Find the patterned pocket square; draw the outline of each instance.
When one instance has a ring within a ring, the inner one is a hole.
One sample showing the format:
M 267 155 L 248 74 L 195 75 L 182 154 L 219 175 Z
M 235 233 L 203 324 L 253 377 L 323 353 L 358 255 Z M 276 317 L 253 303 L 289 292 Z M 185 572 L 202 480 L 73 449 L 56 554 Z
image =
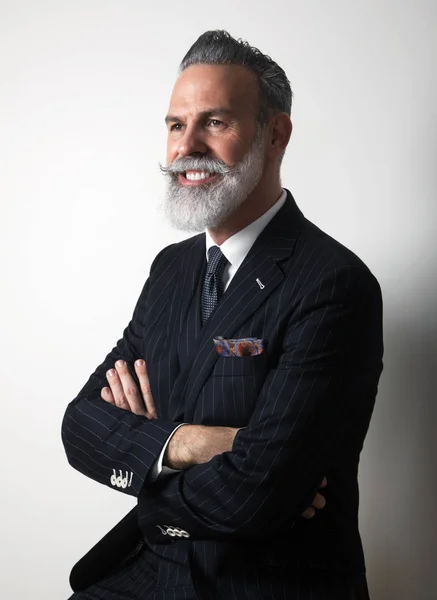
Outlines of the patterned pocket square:
M 256 356 L 262 354 L 264 351 L 264 340 L 257 338 L 226 339 L 221 336 L 213 338 L 213 339 L 217 353 L 221 356 L 226 357 L 241 357 Z

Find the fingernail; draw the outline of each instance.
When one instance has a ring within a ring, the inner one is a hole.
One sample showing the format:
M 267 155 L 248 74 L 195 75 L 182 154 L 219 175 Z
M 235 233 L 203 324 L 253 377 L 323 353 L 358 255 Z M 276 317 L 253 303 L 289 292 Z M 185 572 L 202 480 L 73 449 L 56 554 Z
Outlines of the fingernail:
M 124 367 L 125 363 L 123 360 L 118 360 L 116 363 L 117 366 L 120 367 Z
M 107 374 L 109 377 L 113 377 L 115 375 L 115 371 L 114 369 L 110 369 L 107 373 Z
M 136 361 L 136 366 L 140 367 L 144 366 L 144 360 L 140 360 L 142 359 Z

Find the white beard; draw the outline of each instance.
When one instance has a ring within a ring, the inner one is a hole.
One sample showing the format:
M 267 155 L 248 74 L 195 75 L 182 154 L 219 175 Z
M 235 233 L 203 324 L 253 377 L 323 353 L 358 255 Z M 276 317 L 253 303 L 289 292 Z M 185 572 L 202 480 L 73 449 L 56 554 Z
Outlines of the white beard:
M 241 206 L 260 181 L 263 172 L 265 155 L 263 137 L 258 134 L 251 148 L 239 163 L 229 169 L 220 161 L 213 161 L 209 159 L 187 157 L 173 163 L 167 167 L 160 167 L 168 179 L 164 206 L 167 217 L 176 228 L 190 232 L 200 232 L 210 228 L 215 228 L 222 224 L 231 213 Z M 216 170 L 212 167 L 212 161 L 218 164 L 216 172 L 229 171 L 219 175 L 216 181 L 197 186 L 183 186 L 178 181 L 178 172 L 171 171 L 172 167 L 177 170 L 179 161 L 183 167 L 183 171 L 192 170 L 204 170 L 212 173 Z

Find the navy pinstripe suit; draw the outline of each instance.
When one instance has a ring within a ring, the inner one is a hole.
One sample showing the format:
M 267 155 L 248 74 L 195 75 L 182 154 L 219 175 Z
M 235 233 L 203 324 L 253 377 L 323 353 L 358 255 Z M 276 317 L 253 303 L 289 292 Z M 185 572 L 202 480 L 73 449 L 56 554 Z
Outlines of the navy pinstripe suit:
M 205 263 L 205 235 L 199 235 L 164 249 L 155 260 L 131 320 L 120 341 L 67 408 L 61 431 L 69 463 L 87 476 L 110 487 L 113 473 L 130 473 L 129 486 L 114 488 L 138 498 L 138 505 L 72 569 L 71 581 L 76 598 L 238 598 L 335 599 L 367 598 L 363 553 L 358 528 L 358 461 L 374 405 L 382 363 L 381 293 L 378 283 L 360 259 L 303 217 L 289 192 L 285 204 L 259 236 L 206 325 L 200 326 L 200 293 Z M 214 460 L 152 483 L 147 476 L 169 434 L 180 422 L 240 427 L 231 452 L 216 456 Z M 146 361 L 159 420 L 151 421 L 109 404 L 99 398 L 106 372 L 119 357 L 130 363 L 142 356 Z M 267 351 L 255 357 L 218 357 L 212 338 L 218 334 L 226 338 L 255 337 L 264 339 Z M 323 475 L 328 478 L 327 506 L 310 521 L 298 517 L 312 498 Z M 168 526 L 189 532 L 189 538 L 165 536 Z

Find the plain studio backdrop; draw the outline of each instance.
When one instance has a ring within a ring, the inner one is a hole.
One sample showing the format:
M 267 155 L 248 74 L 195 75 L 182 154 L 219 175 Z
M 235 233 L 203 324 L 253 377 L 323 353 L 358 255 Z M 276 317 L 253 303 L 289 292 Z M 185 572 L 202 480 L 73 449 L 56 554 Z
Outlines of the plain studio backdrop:
M 437 10 L 435 0 L 277 0 L 210 3 L 136 0 L 0 1 L 1 402 L 1 598 L 59 600 L 69 596 L 68 576 L 71 566 L 135 504 L 133 499 L 85 478 L 68 466 L 60 439 L 61 420 L 66 406 L 121 335 L 128 322 L 154 256 L 163 247 L 186 236 L 169 228 L 161 211 L 164 183 L 157 164 L 165 159 L 165 114 L 180 59 L 199 35 L 209 29 L 224 28 L 270 54 L 287 72 L 295 94 L 292 116 L 295 130 L 283 166 L 283 179 L 306 216 L 362 257 L 381 282 L 385 303 L 385 369 L 361 463 L 361 527 L 373 600 L 429 600 L 437 598 L 435 505 L 437 500 L 434 389 L 437 349 L 436 219 L 437 155 Z

